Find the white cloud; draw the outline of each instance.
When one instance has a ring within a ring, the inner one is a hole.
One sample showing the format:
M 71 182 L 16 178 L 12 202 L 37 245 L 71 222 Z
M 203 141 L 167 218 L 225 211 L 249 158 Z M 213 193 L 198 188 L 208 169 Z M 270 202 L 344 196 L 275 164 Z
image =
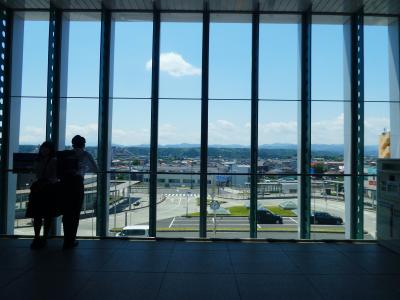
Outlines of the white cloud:
M 279 122 L 259 123 L 259 144 L 283 143 L 288 143 L 292 144 L 297 143 L 297 122 L 293 121 L 289 122 Z
M 160 71 L 165 72 L 172 76 L 176 77 L 189 76 L 197 76 L 201 75 L 201 69 L 194 66 L 189 63 L 183 58 L 181 54 L 173 52 L 166 53 L 160 53 Z M 151 71 L 152 67 L 152 60 L 150 59 L 146 64 L 146 69 Z
M 26 126 L 21 128 L 20 140 L 20 144 L 41 144 L 45 139 L 45 128 L 41 128 L 32 126 Z
M 126 145 L 150 144 L 150 129 L 142 128 L 138 128 L 134 130 L 129 130 L 119 129 L 115 128 L 117 129 L 112 129 L 112 144 Z
M 236 124 L 231 121 L 220 119 L 209 123 L 209 144 L 237 144 L 250 145 L 250 130 L 247 123 L 245 124 Z
M 209 144 L 235 144 L 250 145 L 250 123 L 236 123 L 232 120 L 218 119 L 209 123 Z M 298 136 L 297 129 L 297 121 L 289 121 L 287 122 L 271 122 L 259 123 L 259 144 L 282 143 L 296 144 Z M 325 144 L 342 144 L 344 141 L 344 115 L 341 114 L 335 118 L 316 121 L 312 122 L 312 143 Z M 200 144 L 200 128 L 193 126 L 184 126 L 179 124 L 161 123 L 159 126 L 159 144 L 172 144 L 183 143 Z M 118 128 L 112 129 L 112 144 L 128 145 L 149 144 L 150 140 L 150 127 L 129 129 Z M 385 127 L 390 131 L 389 124 L 390 126 L 389 118 L 379 117 L 365 118 L 365 145 L 377 145 L 379 137 Z M 71 140 L 74 135 L 79 134 L 85 137 L 88 145 L 97 145 L 98 133 L 98 125 L 94 123 L 80 125 L 74 124 L 68 125 L 66 129 L 66 144 L 69 145 Z M 20 144 L 39 144 L 43 142 L 45 138 L 45 128 L 28 125 L 21 127 L 20 139 Z
M 174 125 L 167 123 L 160 124 L 158 132 L 159 132 L 158 141 L 160 145 L 177 144 L 183 143 L 196 144 L 200 144 L 200 128 L 198 128 L 197 124 L 193 124 L 193 126 L 185 126 L 184 124 Z
M 217 120 L 213 123 L 210 123 L 209 125 L 212 130 L 216 129 L 216 130 L 220 129 L 221 130 L 233 130 L 236 128 L 235 124 L 229 121 L 225 120 Z
M 177 128 L 173 125 L 167 123 L 165 124 L 160 124 L 159 129 L 159 137 L 158 135 L 159 143 L 162 144 L 171 144 L 177 141 L 178 137 L 178 132 Z
M 76 135 L 80 135 L 84 137 L 85 137 L 87 146 L 88 145 L 97 145 L 98 137 L 98 124 L 94 123 L 90 123 L 90 124 L 81 125 L 71 124 L 67 126 L 66 131 L 66 142 L 65 140 L 66 145 L 70 145 L 71 139 Z
M 160 145 L 175 144 L 185 143 L 196 144 L 200 144 L 200 129 L 192 127 L 178 127 L 175 125 L 168 123 L 160 123 L 158 130 L 158 142 Z M 129 145 L 150 144 L 150 128 L 139 128 L 132 130 L 127 130 L 119 128 L 112 130 L 112 143 L 122 145 Z
M 312 144 L 344 144 L 344 115 L 343 113 L 333 119 L 327 119 L 319 121 L 312 122 L 311 133 L 312 140 Z

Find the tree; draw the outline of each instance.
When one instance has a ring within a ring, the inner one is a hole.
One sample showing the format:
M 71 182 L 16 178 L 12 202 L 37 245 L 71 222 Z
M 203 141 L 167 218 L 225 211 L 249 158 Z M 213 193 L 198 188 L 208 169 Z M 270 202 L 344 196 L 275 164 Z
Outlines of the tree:
M 134 159 L 132 162 L 132 165 L 136 166 L 140 165 L 140 161 L 138 159 Z
M 313 166 L 315 173 L 320 174 L 325 172 L 326 170 L 326 168 L 324 164 L 322 163 L 315 163 Z

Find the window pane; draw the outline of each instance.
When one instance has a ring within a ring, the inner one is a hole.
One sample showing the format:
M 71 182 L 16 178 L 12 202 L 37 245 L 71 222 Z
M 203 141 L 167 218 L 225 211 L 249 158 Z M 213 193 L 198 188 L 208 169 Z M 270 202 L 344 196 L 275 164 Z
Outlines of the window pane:
M 323 24 L 312 24 L 312 47 L 311 51 L 312 55 L 312 68 L 311 72 L 312 76 L 312 100 L 343 100 L 344 91 L 343 88 L 343 56 L 344 50 L 343 25 Z
M 141 172 L 149 169 L 150 137 L 150 128 L 151 106 L 150 100 L 128 99 L 113 99 L 112 149 L 111 157 L 112 161 L 111 166 L 114 170 L 125 171 L 132 171 Z
M 378 157 L 390 157 L 390 145 L 386 145 L 390 134 L 390 121 L 391 113 L 389 100 L 396 100 L 389 98 L 389 60 L 388 27 L 385 19 L 384 25 L 366 25 L 364 28 L 364 95 L 365 99 L 364 110 L 364 173 L 369 174 L 364 177 L 364 230 L 366 233 L 365 238 L 372 239 L 376 239 L 376 190 L 377 186 L 376 175 L 376 165 Z M 368 21 L 382 21 L 382 19 L 374 18 L 369 18 Z
M 345 239 L 345 229 L 344 225 L 345 219 L 345 205 L 344 180 L 343 176 L 313 176 L 311 183 L 312 187 L 311 198 L 311 239 Z M 327 212 L 330 215 L 326 215 Z
M 389 91 L 388 50 L 388 26 L 372 26 L 366 25 L 364 28 L 364 95 L 365 101 L 389 101 Z
M 82 21 L 70 20 L 69 39 L 68 66 L 68 97 L 98 97 L 99 93 L 99 85 L 100 41 L 100 35 L 101 25 L 99 21 L 88 20 Z M 92 18 L 100 20 L 100 14 L 91 14 Z M 75 14 L 71 14 L 71 19 L 73 19 Z
M 49 29 L 48 14 L 39 13 L 41 14 L 30 14 L 31 17 L 42 18 L 44 20 L 33 20 L 27 19 L 24 21 L 23 56 L 22 83 L 22 91 L 21 95 L 26 96 L 40 96 L 45 97 L 47 94 L 47 77 L 48 55 L 48 43 Z
M 119 14 L 114 14 L 115 26 L 114 55 L 114 62 L 113 97 L 118 97 L 149 98 L 151 95 L 151 70 L 147 69 L 146 65 L 151 58 L 152 52 L 152 32 L 153 28 L 151 20 L 151 15 L 143 14 L 139 15 L 135 14 Z
M 26 211 L 30 192 L 30 188 L 31 184 L 35 181 L 35 174 L 24 174 L 20 173 L 22 174 L 17 174 L 16 198 L 15 209 L 14 233 L 14 235 L 34 235 L 33 224 L 31 218 L 26 218 Z M 38 148 L 30 150 L 29 152 L 37 153 Z M 27 150 L 23 152 L 28 152 Z
M 388 140 L 390 132 L 390 103 L 388 102 L 378 101 L 380 102 L 366 102 L 364 105 L 364 171 L 365 175 L 364 179 L 364 230 L 368 232 L 368 236 L 365 238 L 376 238 L 376 218 L 377 182 L 376 178 L 377 170 L 376 166 L 378 157 L 390 156 L 390 145 L 388 145 Z
M 249 99 L 251 95 L 251 16 L 244 15 L 240 16 L 231 16 L 237 20 L 247 19 L 242 23 L 221 23 L 225 20 L 214 19 L 211 15 L 210 36 L 209 71 L 209 97 L 212 99 L 216 98 L 243 99 Z M 223 16 L 227 18 L 230 16 Z
M 298 135 L 297 130 L 297 115 L 298 101 L 259 101 L 259 111 L 258 138 L 259 148 L 258 171 L 262 173 L 275 173 L 279 174 L 286 173 L 297 173 L 297 141 Z
M 386 147 L 384 142 L 386 134 L 390 132 L 390 103 L 386 102 L 370 102 L 364 104 L 364 151 L 365 159 L 364 161 L 367 174 L 376 174 L 376 162 L 380 151 L 383 156 L 388 150 L 390 153 L 390 147 Z
M 250 120 L 251 116 L 250 111 L 250 101 L 226 100 L 215 100 L 209 102 L 208 149 L 208 172 L 216 173 L 214 172 L 223 173 L 227 172 L 238 173 L 250 173 Z
M 157 236 L 164 237 L 199 237 L 199 227 L 200 195 L 199 187 L 200 181 L 200 176 L 188 174 L 158 174 L 157 199 Z
M 327 101 L 319 102 L 316 101 L 312 103 L 311 145 L 312 157 L 311 173 L 339 174 L 343 174 L 344 170 L 343 156 L 344 154 L 344 116 L 343 111 L 344 105 L 340 102 L 333 102 Z
M 20 129 L 19 140 L 19 152 L 31 152 L 36 146 L 40 144 L 46 140 L 46 112 L 47 98 L 30 98 L 24 97 L 20 100 L 14 97 L 11 101 L 21 101 Z
M 23 54 L 21 94 L 13 95 L 12 101 L 21 101 L 20 127 L 19 140 L 19 145 L 37 145 L 43 142 L 46 137 L 46 111 L 47 79 L 48 45 L 49 26 L 48 13 L 29 13 L 24 16 Z M 20 149 L 18 150 L 24 152 L 30 152 L 29 149 Z M 17 97 L 23 95 L 22 99 Z
M 148 175 L 131 173 L 111 173 L 109 209 L 110 207 L 109 222 L 109 233 L 111 236 L 124 237 L 148 237 L 149 211 L 149 198 Z M 120 234 L 124 230 L 140 230 L 145 230 L 144 235 L 135 233 Z
M 67 99 L 66 134 L 66 147 L 70 149 L 72 138 L 76 135 L 82 135 L 86 140 L 86 149 L 97 161 L 98 137 L 98 99 L 81 99 L 74 98 L 70 99 Z M 97 196 L 97 174 L 87 173 L 84 178 L 84 200 L 81 212 L 81 219 L 77 234 L 80 236 L 96 236 L 96 223 L 95 208 Z M 81 114 L 83 110 L 86 114 Z
M 76 135 L 80 135 L 86 138 L 86 147 L 93 150 L 93 152 L 97 157 L 98 134 L 98 99 L 80 99 L 73 98 L 67 100 L 66 132 L 66 146 L 70 146 L 72 138 Z M 84 114 L 81 112 L 85 112 Z
M 38 145 L 45 141 L 46 137 L 46 117 L 47 73 L 48 47 L 48 38 L 49 30 L 48 13 L 26 13 L 24 16 L 24 25 L 22 57 L 22 74 L 21 91 L 11 97 L 11 101 L 20 103 L 19 128 L 11 128 L 13 134 L 19 134 L 19 143 L 18 152 L 29 153 L 38 153 Z M 21 174 L 16 175 L 17 182 L 15 189 L 16 194 L 14 227 L 16 235 L 34 235 L 33 226 L 31 218 L 26 218 L 26 210 L 31 184 L 36 179 L 34 174 Z
M 209 175 L 207 187 L 208 191 L 207 206 L 207 223 L 208 237 L 227 238 L 248 238 L 250 234 L 249 231 L 250 229 L 248 216 L 249 214 L 249 208 L 250 196 L 249 183 L 250 179 L 248 175 Z M 214 211 L 210 205 L 212 200 L 218 201 L 220 207 Z
M 201 71 L 202 49 L 202 22 L 179 22 L 175 20 L 171 14 L 162 14 L 161 34 L 160 57 L 160 98 L 201 98 Z M 199 14 L 197 19 L 202 20 Z
M 197 100 L 160 100 L 159 105 L 159 134 L 158 141 L 159 145 L 158 158 L 160 162 L 158 170 L 168 172 L 188 172 L 199 171 L 199 167 L 192 168 L 194 164 L 199 165 L 200 149 L 200 133 L 201 127 L 200 120 L 201 102 Z M 190 162 L 190 168 L 185 167 L 185 160 Z
M 298 57 L 299 49 L 298 30 L 299 32 L 298 24 L 288 24 L 260 23 L 259 71 L 259 99 L 266 99 L 293 100 L 298 100 Z M 270 18 L 265 17 L 266 21 Z
M 298 239 L 298 187 L 297 176 L 283 176 L 263 175 L 258 177 L 258 199 L 257 222 L 257 238 Z

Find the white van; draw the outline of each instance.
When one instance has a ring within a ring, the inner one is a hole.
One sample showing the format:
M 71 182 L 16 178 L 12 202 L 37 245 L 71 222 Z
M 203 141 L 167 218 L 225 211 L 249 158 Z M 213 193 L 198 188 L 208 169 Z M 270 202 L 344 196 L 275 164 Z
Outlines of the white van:
M 132 226 L 127 226 L 123 227 L 122 231 L 118 233 L 117 233 L 116 237 L 149 237 L 149 226 L 147 225 L 130 225 Z

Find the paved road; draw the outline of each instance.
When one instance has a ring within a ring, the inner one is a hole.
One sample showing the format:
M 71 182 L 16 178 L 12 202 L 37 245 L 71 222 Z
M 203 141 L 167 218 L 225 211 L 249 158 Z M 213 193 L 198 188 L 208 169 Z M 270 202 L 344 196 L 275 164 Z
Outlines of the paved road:
M 213 227 L 216 222 L 217 227 L 226 228 L 230 228 L 249 229 L 249 221 L 247 217 L 235 217 L 217 216 L 216 218 L 212 217 L 207 217 L 207 222 L 208 226 Z M 199 217 L 194 217 L 188 218 L 179 216 L 177 217 L 160 220 L 157 223 L 157 227 L 164 228 L 176 229 L 183 228 L 198 228 L 199 224 Z M 283 225 L 294 225 L 296 228 L 297 221 L 297 217 L 293 218 L 285 217 L 283 219 Z M 282 227 L 282 224 L 258 224 L 258 228 L 262 228 L 269 227 L 267 228 L 276 227 Z
M 192 219 L 182 218 L 187 213 L 199 212 L 199 208 L 197 199 L 199 195 L 198 191 L 194 190 L 189 194 L 183 191 L 177 192 L 171 189 L 158 194 L 160 200 L 165 194 L 165 200 L 157 205 L 157 228 L 169 228 L 169 226 L 175 229 L 191 227 L 198 231 L 199 223 L 198 218 L 193 217 Z M 137 191 L 130 196 L 140 200 L 140 205 L 133 210 L 129 210 L 128 204 L 122 204 L 117 207 L 115 215 L 113 209 L 110 209 L 109 224 L 109 228 L 120 227 L 127 225 L 142 224 L 148 224 L 149 217 L 148 200 L 148 193 L 139 193 Z M 324 211 L 344 218 L 344 202 L 312 198 L 312 209 Z M 217 227 L 230 227 L 239 228 L 248 231 L 249 226 L 247 218 L 223 218 L 217 217 Z M 80 222 L 78 234 L 84 236 L 95 236 L 96 224 L 96 218 L 84 218 Z M 375 232 L 376 214 L 374 211 L 364 211 L 365 223 L 365 228 L 373 237 Z M 284 225 L 266 224 L 259 224 L 259 228 L 288 227 L 295 229 L 298 227 L 297 218 L 284 218 Z M 232 206 L 249 205 L 249 200 L 240 200 L 218 199 L 223 201 L 222 207 L 228 208 Z M 18 221 L 21 226 L 15 230 L 15 234 L 33 234 L 32 226 L 28 227 L 22 226 L 30 220 L 25 219 Z M 286 199 L 264 199 L 258 201 L 260 205 L 278 205 Z M 169 236 L 199 236 L 196 232 L 188 234 L 181 232 L 165 232 Z M 248 237 L 248 233 L 242 233 L 238 232 L 234 233 L 225 232 L 224 236 L 241 237 Z M 212 218 L 209 218 L 208 224 L 209 229 L 213 229 L 214 224 Z M 338 234 L 328 233 L 332 238 L 344 238 L 344 234 L 339 234 L 340 237 L 336 237 Z M 288 236 L 290 233 L 278 232 L 281 237 Z M 289 238 L 297 238 L 297 234 L 290 234 Z M 297 198 L 291 199 L 297 204 Z M 160 231 L 159 236 L 165 235 Z M 312 238 L 317 238 L 315 234 Z
M 223 229 L 227 230 L 231 229 L 238 230 L 249 230 L 249 222 L 247 217 L 235 217 L 217 216 L 216 218 L 212 217 L 208 217 L 207 220 L 208 229 L 213 229 L 216 222 L 217 229 Z M 187 230 L 191 229 L 194 230 L 198 230 L 199 224 L 199 217 L 193 217 L 189 218 L 183 217 L 175 217 L 173 218 L 165 219 L 157 221 L 157 228 L 164 231 L 169 230 L 176 230 L 183 229 Z M 298 226 L 298 217 L 283 217 L 283 224 L 257 224 L 259 229 L 271 229 L 282 230 L 283 228 L 292 230 L 296 230 Z M 344 225 L 313 225 L 312 228 L 319 230 L 344 230 Z

